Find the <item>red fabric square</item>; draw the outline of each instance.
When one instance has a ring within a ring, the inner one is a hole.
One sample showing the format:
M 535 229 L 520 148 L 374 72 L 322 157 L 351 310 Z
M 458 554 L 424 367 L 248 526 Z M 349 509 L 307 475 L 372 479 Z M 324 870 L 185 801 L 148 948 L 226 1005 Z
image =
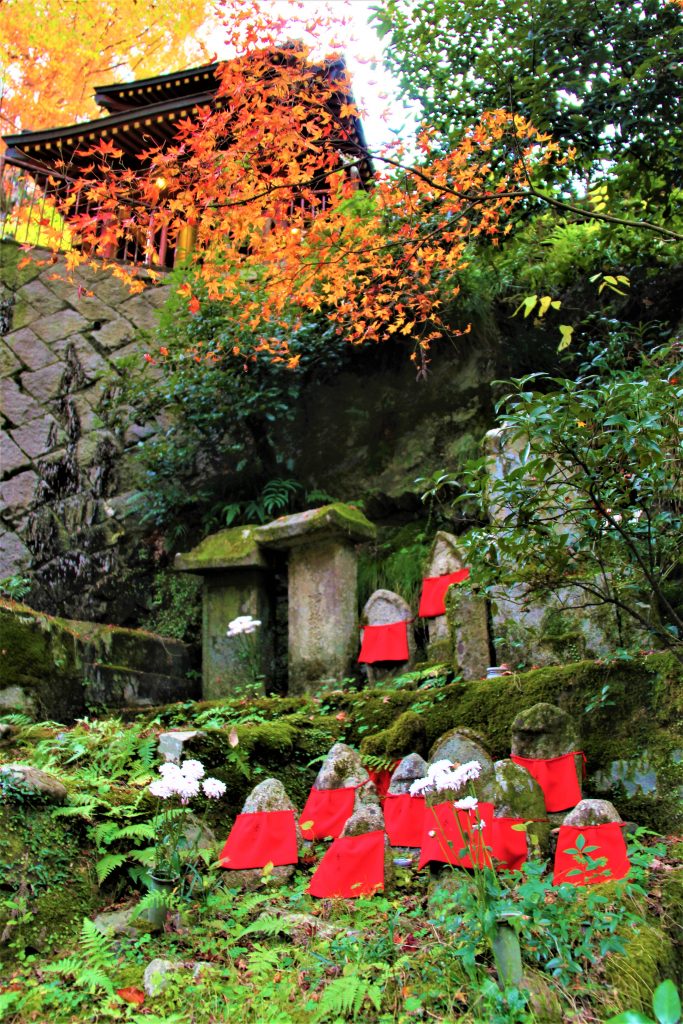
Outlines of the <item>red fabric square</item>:
M 451 585 L 466 581 L 471 573 L 468 567 L 455 572 L 441 576 L 424 578 L 423 582 L 418 615 L 422 617 L 433 617 L 445 614 L 445 598 L 446 592 Z
M 577 774 L 575 758 L 584 755 L 580 752 L 571 752 L 554 758 L 546 759 L 526 758 L 511 754 L 512 761 L 526 769 L 540 785 L 543 791 L 547 811 L 552 812 L 573 808 L 582 799 L 580 786 Z
M 312 878 L 307 891 L 310 895 L 321 898 L 356 898 L 373 894 L 384 887 L 384 873 L 385 833 L 381 830 L 358 836 L 337 838 L 326 852 Z
M 558 885 L 564 882 L 576 885 L 590 885 L 623 878 L 628 874 L 630 867 L 623 831 L 623 823 L 607 823 L 591 826 L 560 826 L 554 865 L 553 884 Z M 582 852 L 593 861 L 600 860 L 600 864 L 593 866 L 582 858 L 568 851 L 572 849 L 578 850 L 577 843 L 579 836 L 583 836 L 584 842 Z
M 523 823 L 528 819 L 505 817 L 493 817 L 490 841 L 492 856 L 504 870 L 520 870 L 523 863 L 527 860 L 528 854 L 527 833 L 523 830 L 516 830 L 512 826 Z
M 310 792 L 299 821 L 304 838 L 308 840 L 331 837 L 336 839 L 340 834 L 346 822 L 353 812 L 356 789 L 352 787 L 328 790 L 320 790 L 313 787 Z M 308 824 L 307 829 L 303 826 Z
M 238 815 L 219 858 L 222 867 L 234 870 L 261 868 L 271 862 L 274 866 L 296 864 L 298 860 L 297 844 L 294 812 L 290 810 L 252 813 Z
M 487 846 L 492 829 L 493 813 L 493 804 L 480 802 L 476 811 L 465 811 L 455 809 L 451 801 L 424 808 L 422 848 L 418 867 L 422 868 L 431 860 L 467 868 L 474 866 L 492 866 L 491 858 Z M 473 828 L 482 822 L 484 825 L 483 829 Z
M 419 848 L 422 843 L 424 818 L 425 814 L 425 798 L 419 795 L 413 796 L 407 794 L 388 794 L 384 804 L 385 825 L 391 846 L 402 846 Z
M 380 769 L 378 770 L 367 768 L 370 779 L 376 787 L 381 802 L 383 802 L 387 795 L 394 769 Z
M 369 664 L 388 661 L 401 662 L 409 661 L 409 653 L 407 628 L 408 624 L 406 620 L 395 623 L 363 627 L 361 647 L 358 662 Z

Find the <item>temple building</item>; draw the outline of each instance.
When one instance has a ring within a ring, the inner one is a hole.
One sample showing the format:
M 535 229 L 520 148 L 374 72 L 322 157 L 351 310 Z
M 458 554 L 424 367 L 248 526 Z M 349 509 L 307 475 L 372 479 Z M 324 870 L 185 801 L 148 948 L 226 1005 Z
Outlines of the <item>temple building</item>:
M 212 64 L 132 82 L 120 82 L 96 88 L 95 100 L 106 113 L 102 118 L 66 126 L 3 136 L 6 149 L 0 156 L 0 240 L 10 238 L 22 244 L 55 246 L 55 225 L 59 229 L 58 248 L 68 248 L 74 243 L 66 220 L 56 214 L 56 208 L 73 190 L 73 182 L 87 175 L 92 159 L 85 153 L 103 139 L 123 151 L 120 164 L 136 172 L 145 173 L 145 153 L 153 148 L 173 144 L 178 120 L 192 116 L 199 106 L 220 110 L 226 99 L 218 97 L 221 63 Z M 115 251 L 103 255 L 132 263 L 154 262 L 158 268 L 168 268 L 191 251 L 194 241 L 194 229 L 182 230 L 172 244 L 163 225 L 156 230 L 152 220 L 147 238 L 127 239 Z M 361 121 L 355 116 L 346 119 L 347 139 L 336 146 L 340 156 L 366 154 L 352 171 L 361 184 L 371 179 L 372 171 Z M 322 68 L 327 83 L 344 82 L 346 70 L 343 60 L 327 61 Z M 90 199 L 79 193 L 70 211 L 72 216 L 90 212 Z M 353 102 L 346 85 L 340 85 L 337 102 Z

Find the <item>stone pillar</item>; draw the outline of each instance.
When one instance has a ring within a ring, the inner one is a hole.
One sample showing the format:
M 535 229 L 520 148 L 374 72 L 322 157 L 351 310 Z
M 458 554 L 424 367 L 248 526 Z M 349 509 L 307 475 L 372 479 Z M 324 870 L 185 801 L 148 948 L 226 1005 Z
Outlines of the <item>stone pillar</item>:
M 254 537 L 261 547 L 289 551 L 288 580 L 289 649 L 289 694 L 299 694 L 312 690 L 322 679 L 339 681 L 350 673 L 358 647 L 357 602 L 357 562 L 355 543 L 374 538 L 375 528 L 362 513 L 349 505 L 335 504 L 281 518 L 254 531 Z
M 399 674 L 410 669 L 414 663 L 416 648 L 412 624 L 413 614 L 410 607 L 405 600 L 396 593 L 383 589 L 379 589 L 372 594 L 364 606 L 362 618 L 362 624 L 372 626 L 390 624 L 405 621 L 409 623 L 407 628 L 409 660 L 403 663 L 396 663 L 388 667 L 367 665 L 368 680 L 372 684 L 390 674 Z
M 266 683 L 272 678 L 274 657 L 273 632 L 271 626 L 271 604 L 267 584 L 268 566 L 266 557 L 254 539 L 255 527 L 237 527 L 209 536 L 190 552 L 176 555 L 174 566 L 175 570 L 191 572 L 203 577 L 202 668 L 203 677 L 202 690 L 203 699 L 212 700 L 227 696 L 249 680 L 243 657 L 244 641 L 254 646 L 256 663 Z M 248 637 L 227 638 L 226 633 L 230 621 L 241 615 L 249 615 L 261 621 L 259 629 Z
M 446 598 L 446 615 L 448 634 L 449 657 L 455 672 L 465 680 L 485 678 L 489 660 L 489 627 L 486 600 L 473 591 L 469 584 L 465 583 L 449 588 Z

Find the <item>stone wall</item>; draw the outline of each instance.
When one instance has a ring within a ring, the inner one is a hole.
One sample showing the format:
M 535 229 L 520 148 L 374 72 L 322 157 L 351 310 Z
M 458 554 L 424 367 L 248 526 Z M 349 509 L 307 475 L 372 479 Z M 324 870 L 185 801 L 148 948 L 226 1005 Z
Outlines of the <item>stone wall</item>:
M 105 428 L 101 412 L 108 374 L 116 373 L 120 359 L 144 350 L 145 334 L 154 330 L 158 309 L 167 299 L 168 287 L 157 285 L 136 296 L 112 276 L 80 268 L 74 284 L 67 282 L 64 260 L 24 261 L 24 253 L 13 242 L 0 243 L 0 579 L 30 570 L 34 581 L 30 603 L 39 608 L 95 620 L 128 621 L 130 596 L 121 582 L 131 564 L 149 553 L 137 550 L 142 539 L 131 518 L 130 500 L 136 489 L 134 465 L 126 456 L 146 432 L 134 426 L 122 432 Z

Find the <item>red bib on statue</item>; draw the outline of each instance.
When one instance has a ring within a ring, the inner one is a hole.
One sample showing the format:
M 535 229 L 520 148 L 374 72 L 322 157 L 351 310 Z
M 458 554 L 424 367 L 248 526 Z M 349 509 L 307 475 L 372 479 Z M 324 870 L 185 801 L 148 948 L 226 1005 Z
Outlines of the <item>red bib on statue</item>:
M 380 798 L 380 801 L 384 801 L 387 795 L 393 773 L 393 769 L 380 769 L 378 770 L 367 768 L 368 773 L 370 777 L 370 781 L 374 784 Z
M 504 817 L 493 817 L 490 843 L 492 855 L 494 859 L 502 869 L 511 870 L 520 870 L 522 865 L 527 859 L 528 854 L 527 835 L 525 830 L 515 828 L 512 826 L 524 824 L 527 819 Z
M 420 869 L 432 860 L 466 868 L 492 866 L 491 858 L 487 848 L 492 830 L 493 812 L 493 803 L 479 803 L 475 811 L 456 810 L 451 801 L 425 808 L 423 822 L 423 835 L 419 865 Z
M 320 790 L 314 787 L 310 791 L 306 804 L 299 820 L 304 838 L 308 840 L 331 837 L 336 839 L 340 834 L 346 822 L 353 812 L 356 789 L 352 787 L 328 790 Z
M 526 769 L 539 784 L 543 791 L 547 811 L 552 812 L 572 808 L 581 801 L 581 791 L 576 769 L 575 757 L 584 755 L 579 752 L 573 752 L 550 759 L 525 758 L 512 753 L 511 760 Z
M 558 885 L 565 882 L 575 885 L 590 885 L 623 878 L 628 874 L 630 867 L 625 840 L 623 834 L 623 823 L 607 823 L 591 826 L 560 826 L 554 865 L 553 884 Z
M 321 898 L 355 898 L 371 895 L 383 889 L 384 874 L 385 834 L 382 830 L 360 835 L 361 836 L 337 838 L 326 852 L 312 878 L 307 891 L 310 895 Z
M 455 572 L 441 576 L 424 578 L 423 582 L 418 615 L 422 617 L 435 617 L 445 614 L 445 598 L 446 592 L 450 586 L 469 579 L 470 571 L 467 567 Z
M 401 621 L 395 623 L 362 627 L 362 641 L 358 662 L 370 664 L 381 662 L 408 662 L 409 656 L 407 625 L 407 621 Z
M 425 814 L 425 801 L 424 796 L 405 794 L 391 794 L 387 795 L 384 805 L 385 826 L 391 846 L 401 846 L 419 848 L 422 843 L 424 818 Z
M 279 811 L 239 814 L 220 855 L 219 859 L 222 867 L 233 870 L 239 870 L 261 868 L 272 862 L 274 866 L 296 864 L 298 859 L 294 811 L 289 810 Z

